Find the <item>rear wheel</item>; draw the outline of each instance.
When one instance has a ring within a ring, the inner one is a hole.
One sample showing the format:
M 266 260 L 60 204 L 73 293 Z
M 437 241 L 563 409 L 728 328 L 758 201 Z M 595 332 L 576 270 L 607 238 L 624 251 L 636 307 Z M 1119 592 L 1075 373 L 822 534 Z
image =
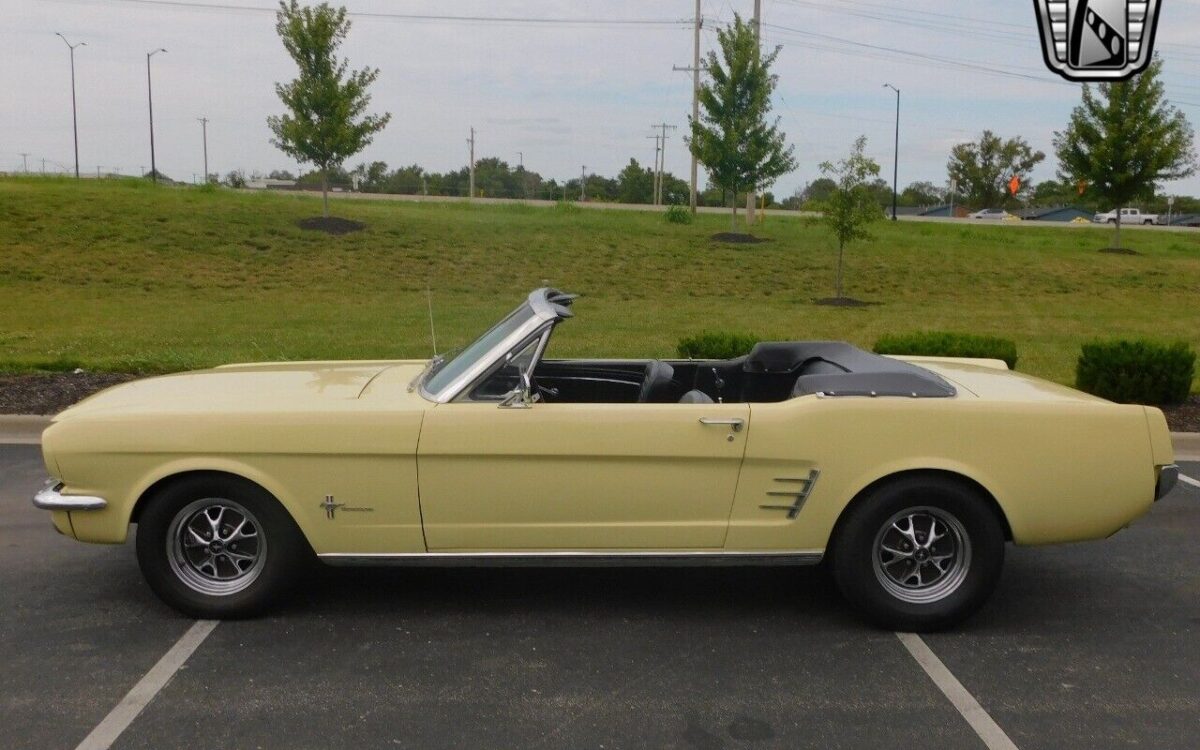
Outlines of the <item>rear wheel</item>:
M 883 485 L 858 501 L 848 512 L 833 541 L 832 572 L 845 598 L 875 624 L 892 630 L 925 631 L 952 626 L 974 613 L 988 598 L 998 582 L 1004 555 L 1004 530 L 985 497 L 966 484 L 939 477 L 912 476 Z
M 139 519 L 136 544 L 139 565 L 152 590 L 169 605 L 190 616 L 200 618 L 237 618 L 258 615 L 285 593 L 308 554 L 307 544 L 290 516 L 273 497 L 255 485 L 224 476 L 200 475 L 179 480 L 152 498 Z

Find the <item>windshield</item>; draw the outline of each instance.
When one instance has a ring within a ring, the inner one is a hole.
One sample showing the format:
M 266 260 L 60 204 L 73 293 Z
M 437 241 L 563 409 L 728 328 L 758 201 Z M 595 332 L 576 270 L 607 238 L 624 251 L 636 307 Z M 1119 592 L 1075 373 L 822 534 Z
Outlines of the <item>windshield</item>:
M 533 312 L 528 305 L 522 305 L 473 342 L 435 366 L 424 384 L 424 390 L 435 398 L 449 385 L 495 348 L 498 344 L 515 332 L 533 317 Z

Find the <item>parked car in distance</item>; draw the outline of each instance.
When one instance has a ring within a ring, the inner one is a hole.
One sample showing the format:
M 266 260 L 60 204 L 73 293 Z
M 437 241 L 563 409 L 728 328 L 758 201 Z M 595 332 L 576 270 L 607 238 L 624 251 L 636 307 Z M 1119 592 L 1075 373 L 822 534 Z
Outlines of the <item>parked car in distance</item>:
M 1123 208 L 1119 210 L 1120 219 L 1122 224 L 1138 224 L 1147 225 L 1159 223 L 1160 216 L 1156 214 L 1142 214 L 1138 208 Z M 1093 217 L 1093 222 L 1113 224 L 1117 223 L 1118 211 L 1114 210 L 1109 212 L 1098 213 Z
M 263 613 L 288 589 L 305 583 L 308 560 L 337 565 L 801 565 L 825 561 L 845 598 L 874 623 L 890 629 L 925 630 L 950 626 L 977 610 L 997 586 L 1007 544 L 1036 545 L 1105 539 L 1147 512 L 1179 478 L 1164 414 L 1156 408 L 1118 404 L 1010 370 L 1002 360 L 880 356 L 840 342 L 758 342 L 747 355 L 725 360 L 551 359 L 544 356 L 553 332 L 572 317 L 573 296 L 543 287 L 469 345 L 426 361 L 283 362 L 233 365 L 136 381 L 97 394 L 57 415 L 42 436 L 43 461 L 52 479 L 34 498 L 60 533 L 84 542 L 121 544 L 136 523 L 136 555 L 151 590 L 193 618 L 231 618 Z
M 969 214 L 969 218 L 976 219 L 1006 219 L 1013 216 L 1003 209 L 997 208 L 988 208 Z

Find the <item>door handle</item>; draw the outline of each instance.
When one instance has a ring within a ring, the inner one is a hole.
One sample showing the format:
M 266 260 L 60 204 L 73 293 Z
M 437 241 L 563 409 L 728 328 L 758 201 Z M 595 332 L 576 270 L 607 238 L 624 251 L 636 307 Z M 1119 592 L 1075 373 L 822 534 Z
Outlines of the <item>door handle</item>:
M 729 426 L 735 432 L 741 431 L 744 426 L 744 420 L 741 418 L 722 418 L 700 417 L 699 422 L 704 425 L 722 425 Z

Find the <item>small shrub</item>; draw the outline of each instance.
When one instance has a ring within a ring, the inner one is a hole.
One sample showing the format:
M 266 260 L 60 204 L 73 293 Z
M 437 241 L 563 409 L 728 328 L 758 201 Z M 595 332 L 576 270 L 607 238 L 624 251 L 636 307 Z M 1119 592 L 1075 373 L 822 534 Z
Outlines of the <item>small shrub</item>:
M 712 331 L 699 334 L 681 339 L 678 345 L 678 352 L 681 357 L 696 359 L 729 359 L 747 354 L 760 339 L 755 335 L 734 332 Z
M 690 208 L 679 204 L 673 204 L 668 207 L 665 215 L 668 222 L 675 224 L 692 224 L 693 218 Z
M 1076 388 L 1112 401 L 1153 405 L 1168 405 L 1181 403 L 1188 398 L 1194 374 L 1196 354 L 1185 343 L 1163 344 L 1145 340 L 1120 340 L 1084 344 L 1077 364 Z
M 906 334 L 887 334 L 880 337 L 873 348 L 874 353 L 903 355 L 998 359 L 1004 361 L 1010 369 L 1015 369 L 1018 356 L 1015 342 L 998 337 L 948 332 L 925 331 Z

